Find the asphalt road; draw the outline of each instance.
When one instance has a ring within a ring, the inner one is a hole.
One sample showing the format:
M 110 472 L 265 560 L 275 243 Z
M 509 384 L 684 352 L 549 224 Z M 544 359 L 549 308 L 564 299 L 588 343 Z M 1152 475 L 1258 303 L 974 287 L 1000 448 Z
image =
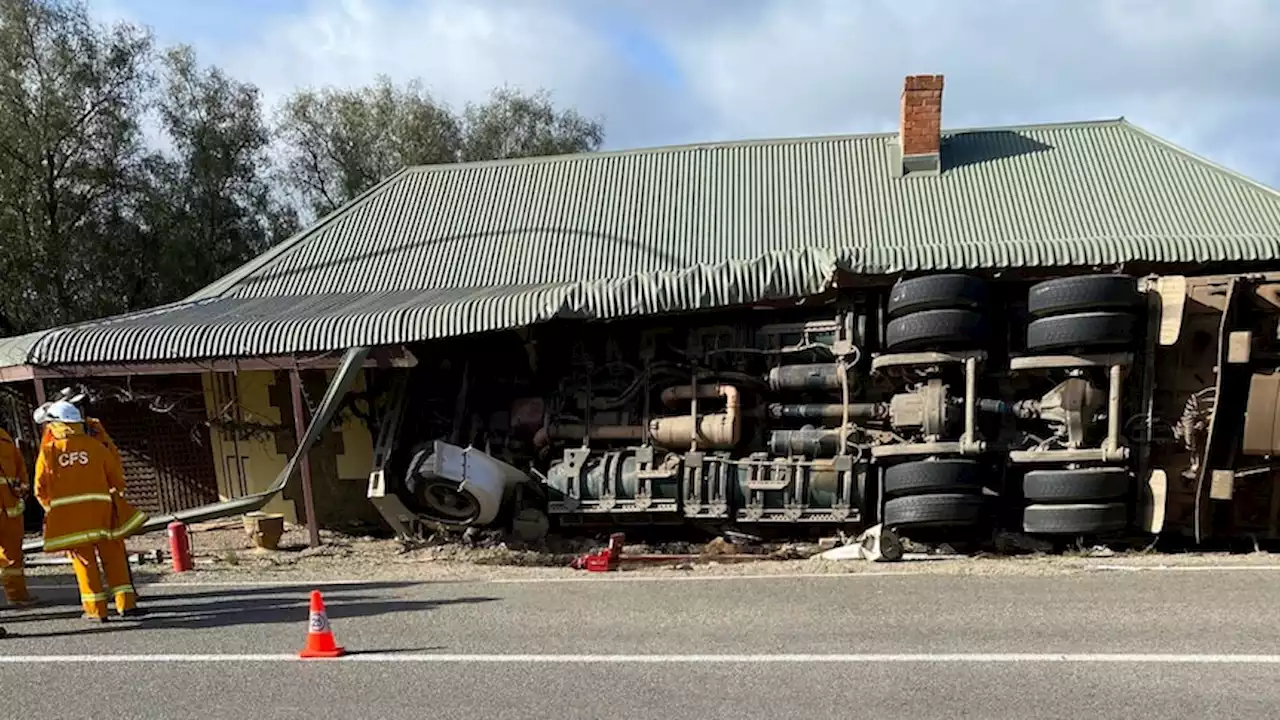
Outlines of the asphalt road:
M 877 576 L 628 582 L 624 576 L 569 582 L 432 584 L 366 583 L 322 587 L 337 640 L 353 652 L 348 661 L 295 661 L 292 657 L 305 640 L 309 586 L 150 586 L 143 589 L 147 618 L 95 626 L 80 621 L 73 588 L 39 591 L 51 603 L 38 609 L 0 612 L 0 622 L 15 635 L 0 641 L 3 717 L 256 718 L 735 718 L 1000 718 L 1275 717 L 1280 710 L 1280 571 L 1097 573 L 1052 577 Z

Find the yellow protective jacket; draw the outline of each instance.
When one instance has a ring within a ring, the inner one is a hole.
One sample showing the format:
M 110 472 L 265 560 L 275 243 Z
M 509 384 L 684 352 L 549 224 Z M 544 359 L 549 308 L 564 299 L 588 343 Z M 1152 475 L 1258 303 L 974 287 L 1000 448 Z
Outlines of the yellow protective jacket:
M 107 540 L 124 539 L 145 521 L 146 516 L 131 506 L 123 497 L 124 482 L 120 464 L 105 444 L 87 434 L 84 425 L 54 422 L 47 426 L 36 463 L 35 494 L 45 511 L 44 551 L 55 552 Z
M 125 487 L 123 463 L 120 451 L 99 420 L 92 417 L 84 417 L 84 425 L 86 434 L 102 443 L 109 452 L 109 461 L 116 466 L 115 470 L 121 478 L 121 489 L 113 498 L 114 508 L 112 534 L 114 539 L 124 539 L 132 535 L 148 518 L 144 513 L 131 507 L 124 500 Z M 49 436 L 51 425 L 46 425 L 45 436 Z
M 24 460 L 12 437 L 4 430 L 0 428 L 0 520 L 16 518 L 22 519 L 25 509 L 24 498 L 28 492 L 30 482 Z
M 86 416 L 85 421 L 88 434 L 103 443 L 110 453 L 110 461 L 116 466 L 116 470 L 121 478 L 121 489 L 114 504 L 113 524 L 112 533 L 114 539 L 123 539 L 132 535 L 148 518 L 144 513 L 131 507 L 124 500 L 125 484 L 122 458 L 119 450 L 98 419 Z

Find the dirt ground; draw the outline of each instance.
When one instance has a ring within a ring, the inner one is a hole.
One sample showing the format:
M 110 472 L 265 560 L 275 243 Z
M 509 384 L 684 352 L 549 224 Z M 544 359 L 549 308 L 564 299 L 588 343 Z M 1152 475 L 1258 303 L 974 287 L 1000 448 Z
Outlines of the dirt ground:
M 320 547 L 309 547 L 306 529 L 289 525 L 276 550 L 255 548 L 240 519 L 234 519 L 190 526 L 195 569 L 181 574 L 173 573 L 166 534 L 159 532 L 128 539 L 127 548 L 133 557 L 135 576 L 152 582 L 394 580 L 439 582 L 587 578 L 597 575 L 568 567 L 573 557 L 603 547 L 603 540 L 561 540 L 553 538 L 526 548 L 492 534 L 475 533 L 410 544 L 391 539 L 351 536 L 322 530 Z M 1009 556 L 961 555 L 934 548 L 926 552 L 912 551 L 899 563 L 877 563 L 860 560 L 832 561 L 819 556 L 831 544 L 734 545 L 719 538 L 705 545 L 682 543 L 655 547 L 627 544 L 623 557 L 655 553 L 674 555 L 655 562 L 625 563 L 619 574 L 634 577 L 804 575 L 875 573 L 921 573 L 967 575 L 1047 575 L 1174 566 L 1191 568 L 1208 565 L 1273 566 L 1280 570 L 1280 554 L 1256 552 L 1239 554 L 1114 552 L 1101 547 L 1056 555 L 1033 553 Z M 62 556 L 38 554 L 30 558 L 30 576 L 70 574 Z

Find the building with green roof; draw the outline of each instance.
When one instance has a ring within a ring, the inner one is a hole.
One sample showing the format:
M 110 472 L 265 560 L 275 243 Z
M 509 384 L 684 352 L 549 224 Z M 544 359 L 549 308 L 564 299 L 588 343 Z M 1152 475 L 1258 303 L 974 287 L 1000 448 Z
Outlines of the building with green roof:
M 212 404 L 213 375 L 224 370 L 270 375 L 270 368 L 334 366 L 336 354 L 359 345 L 396 349 L 405 344 L 525 327 L 559 319 L 604 320 L 709 310 L 810 297 L 847 285 L 890 283 L 903 274 L 940 271 L 1049 274 L 1118 268 L 1131 272 L 1174 272 L 1191 266 L 1209 269 L 1275 268 L 1280 260 L 1280 192 L 1188 152 L 1122 119 L 941 131 L 941 76 L 908 77 L 899 132 L 713 143 L 549 157 L 405 168 L 317 223 L 186 299 L 148 310 L 0 340 L 0 382 L 82 375 L 199 374 Z M 219 494 L 228 492 L 219 469 Z

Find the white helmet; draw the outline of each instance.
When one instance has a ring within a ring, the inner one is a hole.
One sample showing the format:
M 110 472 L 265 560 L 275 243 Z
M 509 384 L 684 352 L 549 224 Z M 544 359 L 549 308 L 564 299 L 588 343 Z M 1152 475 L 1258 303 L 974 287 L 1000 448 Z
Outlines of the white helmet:
M 59 395 L 60 395 L 59 399 L 78 405 L 85 399 L 85 392 L 77 392 L 74 388 L 69 386 L 61 389 Z
M 33 420 L 36 425 L 42 425 L 49 422 L 48 412 L 51 402 L 45 402 L 33 411 Z
M 47 416 L 49 420 L 70 423 L 78 423 L 83 422 L 83 418 L 78 408 L 74 405 L 65 401 L 59 400 L 50 404 L 47 410 Z

